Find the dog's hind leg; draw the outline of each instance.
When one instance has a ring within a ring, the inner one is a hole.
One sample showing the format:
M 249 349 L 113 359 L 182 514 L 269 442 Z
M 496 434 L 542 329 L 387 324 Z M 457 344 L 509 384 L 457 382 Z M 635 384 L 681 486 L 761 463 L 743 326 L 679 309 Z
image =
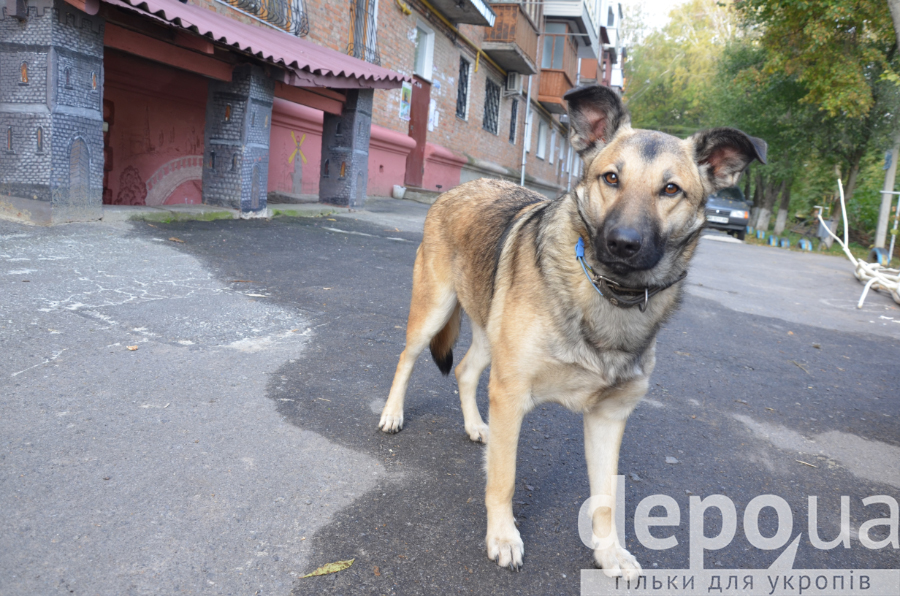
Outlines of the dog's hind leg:
M 434 337 L 439 334 L 458 312 L 459 307 L 456 294 L 450 283 L 441 283 L 425 265 L 421 250 L 415 262 L 412 297 L 406 335 L 406 345 L 400 357 L 391 389 L 380 419 L 379 428 L 388 433 L 398 433 L 403 427 L 403 407 L 409 379 L 417 358 Z
M 488 425 L 484 423 L 477 406 L 476 397 L 478 383 L 484 370 L 490 362 L 490 345 L 485 331 L 472 321 L 472 343 L 464 358 L 457 367 L 455 372 L 458 382 L 461 404 L 466 432 L 471 440 L 477 442 L 488 443 Z

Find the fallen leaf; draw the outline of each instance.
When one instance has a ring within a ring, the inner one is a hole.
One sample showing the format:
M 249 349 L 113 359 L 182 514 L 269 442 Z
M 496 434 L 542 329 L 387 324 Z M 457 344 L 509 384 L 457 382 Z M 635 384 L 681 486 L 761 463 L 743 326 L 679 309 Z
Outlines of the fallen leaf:
M 329 221 L 336 221 L 336 219 L 332 218 L 325 218 Z
M 686 352 L 676 351 L 675 350 L 675 354 L 681 355 L 684 356 L 690 356 L 691 354 Z
M 169 240 L 170 241 L 181 243 L 184 243 L 184 241 L 176 237 L 170 237 Z
M 794 334 L 791 330 L 790 332 L 789 330 L 788 335 L 794 335 Z
M 316 576 L 331 574 L 347 569 L 351 566 L 355 559 L 351 559 L 349 560 L 339 561 L 321 566 L 312 572 L 301 577 L 301 579 Z
M 137 351 L 139 346 L 135 345 L 133 346 L 127 346 L 127 349 L 130 351 Z
M 374 575 L 380 577 L 381 574 L 378 566 L 375 566 L 374 569 Z
M 147 225 L 151 227 L 152 227 L 156 228 L 157 226 L 148 223 Z
M 323 287 L 322 289 L 325 290 L 329 290 L 333 288 L 329 287 Z
M 792 363 L 805 372 L 811 375 L 811 374 L 808 369 L 796 361 L 794 360 L 790 360 L 791 364 Z

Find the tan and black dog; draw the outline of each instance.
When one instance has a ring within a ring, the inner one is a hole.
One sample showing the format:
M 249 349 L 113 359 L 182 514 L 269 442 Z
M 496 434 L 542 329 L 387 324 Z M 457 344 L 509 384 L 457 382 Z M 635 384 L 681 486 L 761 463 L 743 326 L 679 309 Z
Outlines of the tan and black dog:
M 571 129 L 570 142 L 584 161 L 584 175 L 573 191 L 553 201 L 512 183 L 485 179 L 469 182 L 443 194 L 432 206 L 425 221 L 423 241 L 417 251 L 406 342 L 378 427 L 391 434 L 402 429 L 404 397 L 415 360 L 429 343 L 434 360 L 445 375 L 452 369 L 452 348 L 458 336 L 462 309 L 471 319 L 473 343 L 456 370 L 466 432 L 473 441 L 487 442 L 486 466 L 487 552 L 500 566 L 521 567 L 525 550 L 512 511 L 517 445 L 524 415 L 536 406 L 551 401 L 583 413 L 586 455 L 592 496 L 615 495 L 618 457 L 626 420 L 646 392 L 654 363 L 657 330 L 679 305 L 684 277 L 704 224 L 706 196 L 714 190 L 732 185 L 753 158 L 765 162 L 766 143 L 732 128 L 719 128 L 700 132 L 684 140 L 658 132 L 632 129 L 628 114 L 617 94 L 603 86 L 577 88 L 567 93 Z M 616 537 L 614 504 L 598 508 L 593 516 L 595 561 L 608 574 L 637 578 L 642 568 Z M 489 363 L 489 428 L 476 407 L 476 386 Z

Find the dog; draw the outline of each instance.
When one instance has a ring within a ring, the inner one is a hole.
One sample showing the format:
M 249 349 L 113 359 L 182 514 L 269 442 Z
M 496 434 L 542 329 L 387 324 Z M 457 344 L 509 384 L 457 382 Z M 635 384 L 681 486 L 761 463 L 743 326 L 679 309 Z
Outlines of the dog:
M 487 179 L 471 181 L 442 194 L 428 212 L 414 265 L 412 294 L 405 344 L 379 424 L 381 430 L 391 434 L 402 430 L 404 397 L 415 361 L 427 344 L 442 374 L 450 373 L 463 310 L 471 319 L 472 345 L 455 370 L 466 432 L 472 441 L 486 443 L 487 555 L 501 566 L 517 570 L 523 564 L 524 546 L 512 515 L 517 445 L 524 416 L 536 406 L 552 401 L 583 414 L 590 494 L 604 502 L 592 515 L 595 563 L 608 575 L 637 579 L 642 567 L 619 542 L 614 523 L 618 456 L 627 418 L 648 390 L 648 378 L 654 368 L 657 331 L 680 304 L 683 282 L 704 225 L 706 198 L 712 191 L 735 184 L 741 173 L 755 158 L 765 164 L 766 142 L 729 127 L 705 130 L 683 140 L 660 132 L 632 129 L 629 114 L 616 92 L 596 84 L 567 92 L 571 144 L 584 162 L 583 175 L 573 191 L 553 200 L 511 183 Z M 489 380 L 489 427 L 482 419 L 476 405 L 476 384 L 487 365 L 491 364 Z

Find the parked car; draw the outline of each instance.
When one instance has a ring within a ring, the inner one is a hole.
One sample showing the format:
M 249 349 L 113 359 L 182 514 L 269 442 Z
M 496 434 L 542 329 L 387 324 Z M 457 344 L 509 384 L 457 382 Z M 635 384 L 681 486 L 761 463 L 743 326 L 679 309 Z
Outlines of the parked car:
M 727 187 L 712 194 L 708 197 L 706 209 L 706 225 L 710 228 L 723 230 L 740 240 L 744 240 L 748 223 L 751 206 L 738 187 Z

